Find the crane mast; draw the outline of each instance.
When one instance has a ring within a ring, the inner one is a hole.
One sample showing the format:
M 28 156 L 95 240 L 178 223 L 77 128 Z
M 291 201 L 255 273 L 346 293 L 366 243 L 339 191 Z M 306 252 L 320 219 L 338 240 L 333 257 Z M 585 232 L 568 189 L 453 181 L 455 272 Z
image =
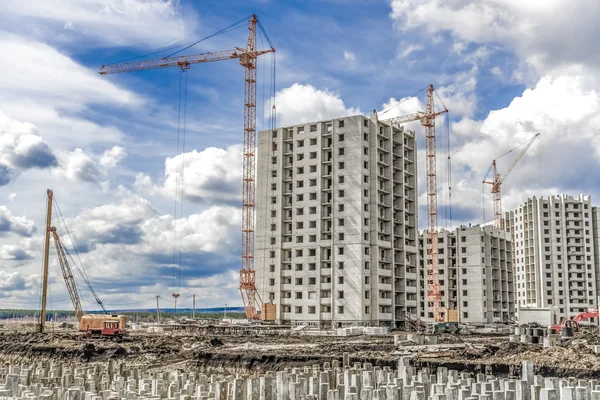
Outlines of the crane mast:
M 536 133 L 532 138 L 527 141 L 525 146 L 508 168 L 506 172 L 502 175 L 498 172 L 496 159 L 493 160 L 491 166 L 493 174 L 493 177 L 491 181 L 487 181 L 484 179 L 483 183 L 492 185 L 491 192 L 493 194 L 494 208 L 494 222 L 493 227 L 504 230 L 504 220 L 502 216 L 501 189 L 502 184 L 514 169 L 524 156 L 533 143 L 540 135 L 540 133 Z M 509 153 L 513 151 L 514 147 Z
M 98 71 L 102 75 L 175 66 L 184 70 L 189 69 L 191 64 L 201 63 L 234 59 L 239 59 L 241 66 L 245 68 L 244 119 L 243 171 L 242 192 L 242 258 L 239 289 L 244 305 L 247 318 L 253 320 L 260 319 L 258 305 L 260 301 L 255 282 L 254 252 L 255 246 L 255 158 L 256 132 L 256 76 L 257 58 L 262 55 L 276 51 L 273 47 L 263 50 L 256 50 L 256 31 L 258 23 L 258 18 L 254 13 L 248 21 L 249 34 L 245 48 L 191 55 L 117 64 L 104 66 Z
M 427 266 L 428 300 L 434 311 L 434 318 L 435 322 L 444 322 L 445 313 L 442 305 L 439 280 L 438 239 L 437 204 L 437 185 L 436 162 L 436 140 L 435 121 L 436 117 L 449 111 L 445 108 L 441 111 L 435 112 L 434 101 L 434 88 L 431 84 L 427 90 L 427 102 L 425 112 L 419 112 L 386 120 L 393 124 L 399 124 L 419 120 L 425 129 L 426 143 L 426 159 L 427 193 L 428 233 Z
M 47 204 L 46 223 L 45 242 L 44 253 L 43 272 L 42 283 L 43 281 L 42 291 L 41 312 L 40 317 L 39 332 L 44 332 L 46 319 L 46 312 L 47 294 L 48 282 L 49 260 L 49 253 L 51 230 L 51 223 L 53 199 L 53 191 L 49 189 L 47 191 Z

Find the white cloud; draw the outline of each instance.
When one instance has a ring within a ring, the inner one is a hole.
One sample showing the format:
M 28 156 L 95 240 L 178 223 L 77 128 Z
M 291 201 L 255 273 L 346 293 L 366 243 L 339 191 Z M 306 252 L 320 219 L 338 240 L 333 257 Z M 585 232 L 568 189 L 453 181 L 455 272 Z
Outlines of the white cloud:
M 9 233 L 13 233 L 21 236 L 28 237 L 32 236 L 36 231 L 35 223 L 24 216 L 14 216 L 9 208 L 0 204 L 0 236 L 2 236 Z
M 172 216 L 159 213 L 146 199 L 123 190 L 118 196 L 122 196 L 120 201 L 81 211 L 78 216 L 66 219 L 66 223 L 81 254 L 84 266 L 94 266 L 90 274 L 97 277 L 116 276 L 120 273 L 132 276 L 139 273 L 139 268 L 146 268 L 145 274 L 150 275 L 157 272 L 150 270 L 162 266 L 172 267 L 172 256 L 174 251 L 179 255 L 180 249 L 189 264 L 189 257 L 197 257 L 195 262 L 201 263 L 200 255 L 209 254 L 210 258 L 217 257 L 220 263 L 229 263 L 238 251 L 239 232 L 241 224 L 241 212 L 237 207 L 223 206 L 213 206 L 201 212 L 176 220 Z M 68 239 L 63 239 L 69 245 Z
M 123 160 L 127 155 L 125 149 L 119 146 L 114 146 L 111 150 L 106 150 L 102 156 L 99 161 L 100 165 L 106 168 L 113 168 Z
M 59 166 L 53 170 L 56 175 L 67 179 L 73 182 L 84 182 L 101 184 L 106 189 L 108 184 L 107 179 L 109 170 L 117 166 L 127 154 L 124 148 L 115 145 L 113 148 L 107 150 L 100 156 L 91 154 L 80 148 L 70 151 L 62 151 L 58 152 Z
M 356 58 L 355 54 L 353 52 L 345 50 L 344 52 L 344 56 L 345 60 L 350 61 L 354 61 Z
M 52 151 L 41 136 L 38 133 L 36 127 L 28 123 L 22 123 L 8 117 L 0 111 L 0 186 L 5 185 L 21 171 L 33 168 L 47 168 L 55 166 L 57 162 L 56 158 Z
M 424 50 L 424 46 L 420 44 L 408 44 L 406 45 L 402 45 L 398 52 L 398 58 L 405 58 L 409 56 L 411 54 L 416 51 Z
M 195 150 L 172 158 L 167 158 L 165 162 L 165 180 L 154 185 L 151 178 L 143 174 L 137 174 L 135 187 L 151 194 L 157 194 L 171 198 L 180 197 L 182 188 L 185 198 L 192 201 L 205 204 L 236 203 L 241 201 L 242 167 L 243 169 L 242 145 L 234 145 L 224 149 L 211 147 L 199 152 Z
M 494 67 L 490 69 L 491 74 L 497 77 L 502 77 L 503 73 L 501 68 L 497 66 L 494 66 Z
M 279 126 L 286 126 L 344 116 L 355 115 L 360 114 L 360 109 L 346 106 L 343 101 L 337 93 L 326 90 L 320 90 L 310 85 L 304 85 L 296 83 L 290 87 L 280 90 L 276 95 L 275 103 L 277 108 L 278 122 Z
M 525 90 L 521 96 L 516 98 L 505 108 L 493 111 L 484 119 L 480 121 L 465 119 L 453 125 L 453 159 L 455 175 L 471 182 L 471 189 L 477 190 L 492 160 L 529 139 L 537 132 L 541 133 L 540 139 L 534 144 L 506 182 L 503 191 L 507 199 L 503 199 L 504 209 L 514 207 L 528 195 L 553 195 L 563 191 L 570 194 L 588 193 L 599 197 L 598 183 L 591 171 L 600 168 L 600 140 L 596 139 L 600 126 L 600 94 L 594 89 L 598 84 L 593 76 L 561 76 L 556 78 L 543 77 L 534 88 Z M 515 151 L 498 160 L 500 173 L 504 172 L 519 152 Z
M 472 116 L 476 110 L 477 104 L 477 98 L 475 94 L 475 90 L 477 85 L 477 79 L 476 77 L 478 68 L 475 66 L 469 70 L 456 74 L 453 78 L 453 82 L 449 84 L 435 89 L 441 98 L 444 104 L 449 110 L 454 115 Z M 436 105 L 436 110 L 443 110 L 442 104 Z M 436 97 L 435 101 L 439 100 Z
M 195 16 L 189 9 L 183 12 L 178 0 L 87 0 L 83 2 L 76 0 L 62 0 L 58 2 L 50 2 L 43 0 L 31 0 L 26 2 L 8 2 L 3 5 L 3 15 L 4 25 L 18 30 L 23 21 L 34 21 L 38 26 L 37 30 L 54 40 L 76 40 L 93 41 L 99 46 L 127 46 L 136 45 L 157 48 L 171 43 L 180 42 L 193 35 Z
M 80 148 L 78 148 L 73 151 L 60 152 L 59 156 L 61 167 L 56 172 L 59 174 L 72 181 L 77 182 L 99 183 L 105 179 L 105 174 L 98 164 L 90 155 Z
M 391 16 L 402 29 L 424 29 L 430 35 L 445 31 L 451 32 L 457 40 L 478 43 L 496 43 L 509 46 L 515 50 L 522 60 L 536 66 L 541 73 L 557 66 L 581 63 L 600 65 L 600 54 L 597 42 L 589 39 L 598 36 L 600 28 L 596 22 L 597 17 L 600 13 L 600 2 L 574 2 L 566 0 L 538 1 L 495 0 L 474 2 L 459 0 L 393 0 Z M 577 43 L 566 47 L 565 43 Z
M 51 46 L 11 34 L 0 32 L 0 46 L 5 50 L 0 57 L 0 74 L 3 78 L 0 82 L 0 109 L 8 118 L 26 122 L 19 125 L 19 129 L 33 129 L 32 125 L 39 129 L 48 145 L 55 150 L 63 149 L 67 146 L 82 146 L 97 142 L 119 142 L 124 135 L 117 129 L 110 126 L 105 126 L 77 116 L 94 105 L 104 105 L 135 108 L 144 104 L 144 100 L 136 94 L 115 85 L 109 80 L 86 68 Z M 10 62 L 13 58 L 20 59 L 19 63 Z
M 33 257 L 25 250 L 15 245 L 0 245 L 0 260 L 18 261 L 22 261 L 27 260 Z
M 37 286 L 35 285 L 37 276 L 33 275 L 28 277 L 19 272 L 14 272 L 10 273 L 2 270 L 0 270 L 0 297 L 11 298 L 12 300 L 11 292 L 18 291 L 23 291 L 29 289 L 35 288 Z
M 0 88 L 3 92 L 3 107 L 14 100 L 17 94 L 30 97 L 37 102 L 51 104 L 57 108 L 68 107 L 71 111 L 84 109 L 87 104 L 114 104 L 132 106 L 141 104 L 140 98 L 133 93 L 118 87 L 95 72 L 80 65 L 64 54 L 46 44 L 29 40 L 6 33 L 0 33 L 0 45 L 4 50 L 3 54 L 6 58 L 10 53 L 10 59 L 20 59 L 18 64 L 9 62 L 8 58 L 0 61 L 0 74 L 4 77 L 0 82 Z
M 10 201 L 14 201 L 16 199 L 17 195 L 17 193 L 13 193 L 15 192 L 11 193 L 7 196 L 8 201 L 9 200 Z

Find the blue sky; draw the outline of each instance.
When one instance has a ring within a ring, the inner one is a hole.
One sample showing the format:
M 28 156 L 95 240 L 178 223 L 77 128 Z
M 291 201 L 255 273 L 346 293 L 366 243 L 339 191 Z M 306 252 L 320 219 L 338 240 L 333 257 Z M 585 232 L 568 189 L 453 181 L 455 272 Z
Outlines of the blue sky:
M 450 111 L 448 132 L 443 119 L 438 120 L 439 156 L 444 160 L 449 139 L 452 159 L 451 175 L 444 161 L 439 164 L 440 227 L 483 222 L 492 216 L 490 193 L 482 194 L 482 180 L 491 160 L 540 131 L 542 135 L 503 186 L 505 210 L 532 195 L 597 194 L 599 103 L 597 24 L 600 6 L 583 1 L 444 0 L 340 1 L 249 1 L 207 2 L 167 0 L 10 1 L 0 4 L 0 150 L 0 307 L 36 308 L 43 243 L 45 190 L 53 189 L 85 267 L 102 300 L 112 308 L 123 304 L 152 307 L 158 294 L 168 301 L 173 289 L 173 254 L 182 255 L 182 273 L 176 272 L 175 287 L 191 306 L 190 294 L 196 294 L 201 307 L 241 304 L 237 284 L 240 261 L 240 195 L 243 110 L 243 70 L 235 60 L 195 66 L 187 72 L 186 154 L 177 156 L 178 101 L 181 72 L 176 68 L 103 76 L 96 74 L 101 65 L 146 55 L 163 48 L 196 41 L 256 12 L 276 49 L 276 99 L 279 126 L 393 108 L 386 116 L 408 114 L 422 109 L 423 98 L 410 96 L 432 83 Z M 245 46 L 247 31 L 244 26 L 196 45 L 187 54 Z M 263 117 L 269 97 L 271 56 L 265 56 L 258 70 L 259 129 L 267 124 Z M 54 255 L 51 292 L 57 309 L 70 306 Z M 182 216 L 175 200 L 183 165 L 185 184 Z M 424 211 L 422 152 L 420 156 L 420 211 Z M 452 175 L 452 221 L 449 213 L 448 176 Z M 498 162 L 502 172 L 511 161 L 509 155 Z

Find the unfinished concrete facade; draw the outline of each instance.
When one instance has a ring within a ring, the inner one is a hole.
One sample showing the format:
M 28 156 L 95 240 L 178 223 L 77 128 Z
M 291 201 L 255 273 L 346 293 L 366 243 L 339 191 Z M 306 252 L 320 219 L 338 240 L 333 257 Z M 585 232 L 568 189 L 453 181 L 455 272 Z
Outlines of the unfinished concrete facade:
M 595 269 L 595 253 L 593 233 L 591 196 L 580 195 L 576 197 L 561 194 L 552 197 L 529 198 L 515 209 L 506 213 L 506 230 L 512 236 L 515 271 L 515 288 L 517 305 L 527 307 L 549 307 L 558 318 L 571 318 L 591 307 L 596 308 L 597 286 L 597 269 Z
M 511 245 L 504 232 L 490 226 L 482 227 L 478 226 L 468 227 L 462 226 L 453 231 L 441 230 L 438 250 L 439 254 L 439 280 L 443 306 L 457 310 L 459 323 L 486 323 L 507 322 L 514 311 L 513 274 Z M 427 232 L 420 234 L 419 245 L 419 270 L 421 293 L 421 318 L 427 321 L 433 321 L 433 310 L 427 302 L 426 273 L 426 251 L 424 247 L 427 237 Z
M 374 115 L 369 117 L 353 116 L 259 132 L 258 140 L 256 261 L 257 288 L 264 302 L 272 301 L 277 307 L 277 322 L 295 325 L 303 324 L 325 328 L 355 325 L 401 325 L 406 310 L 417 313 L 417 282 L 416 145 L 413 133 L 380 121 Z

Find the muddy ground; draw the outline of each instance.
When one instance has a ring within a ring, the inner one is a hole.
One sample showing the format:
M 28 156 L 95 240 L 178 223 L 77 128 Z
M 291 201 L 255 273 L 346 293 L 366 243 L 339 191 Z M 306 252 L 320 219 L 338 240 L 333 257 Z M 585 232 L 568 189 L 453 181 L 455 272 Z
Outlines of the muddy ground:
M 487 366 L 496 375 L 518 375 L 523 360 L 533 361 L 537 373 L 548 376 L 600 377 L 600 356 L 595 354 L 586 346 L 577 341 L 546 349 L 539 345 L 526 345 L 518 343 L 509 343 L 507 337 L 457 336 L 446 335 L 441 338 L 440 344 L 465 344 L 463 348 L 450 349 L 438 346 L 428 346 L 417 351 L 409 346 L 397 349 L 393 345 L 393 336 L 377 337 L 364 336 L 343 337 L 298 335 L 294 336 L 210 335 L 140 335 L 127 337 L 121 344 L 103 340 L 84 340 L 76 333 L 49 334 L 25 333 L 0 333 L 0 360 L 20 358 L 31 359 L 58 359 L 88 362 L 100 362 L 112 359 L 126 360 L 133 364 L 141 364 L 162 369 L 169 366 L 192 365 L 204 370 L 237 372 L 275 370 L 336 360 L 342 361 L 344 353 L 349 353 L 351 362 L 368 362 L 378 365 L 396 366 L 400 356 L 395 351 L 410 352 L 414 366 L 444 366 L 460 370 L 485 372 Z M 577 338 L 586 340 L 591 344 L 600 343 L 600 336 L 590 334 Z

